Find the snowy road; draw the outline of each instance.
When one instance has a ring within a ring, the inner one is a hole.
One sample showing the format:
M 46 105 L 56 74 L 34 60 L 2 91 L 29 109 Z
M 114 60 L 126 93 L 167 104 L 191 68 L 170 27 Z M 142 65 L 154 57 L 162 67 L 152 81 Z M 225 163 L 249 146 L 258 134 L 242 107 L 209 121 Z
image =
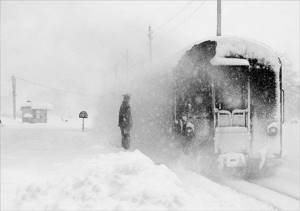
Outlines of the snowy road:
M 62 168 L 65 163 L 69 163 L 76 162 L 76 160 L 86 158 L 86 159 L 94 157 L 96 154 L 108 152 L 106 145 L 108 143 L 99 143 L 99 140 L 89 132 L 83 133 L 78 129 L 80 125 L 59 124 L 59 126 L 38 124 L 33 126 L 29 124 L 14 123 L 12 122 L 7 125 L 2 125 L 1 130 L 1 207 L 7 208 L 7 206 L 11 208 L 16 189 L 21 184 L 29 183 L 35 180 L 40 180 L 46 178 L 60 177 L 68 173 Z M 112 153 L 112 148 L 108 151 Z
M 278 191 L 268 188 L 264 187 L 264 183 L 261 185 L 259 185 L 245 181 L 241 180 L 226 180 L 221 182 L 221 184 L 223 184 L 235 189 L 236 190 L 240 192 L 248 195 L 258 200 L 266 202 L 280 210 L 299 210 L 300 208 L 300 203 L 299 199 L 297 199 L 286 194 L 285 191 L 277 190 Z
M 282 168 L 278 169 L 275 175 L 273 175 L 271 179 L 269 178 L 262 178 L 250 181 L 251 182 L 258 185 L 265 187 L 286 195 L 299 201 L 300 200 L 299 181 L 299 171 L 288 169 L 289 168 Z
M 126 210 L 130 209 L 141 210 L 180 210 L 184 209 L 195 210 L 272 210 L 273 207 L 224 186 L 218 184 L 198 174 L 180 169 L 175 173 L 164 165 L 157 165 L 149 158 L 138 151 L 125 152 L 117 146 L 113 146 L 111 141 L 114 137 L 103 138 L 100 134 L 90 131 L 82 133 L 78 127 L 42 125 L 23 125 L 18 123 L 1 127 L 1 210 L 15 209 L 20 210 L 63 209 L 61 210 L 115 209 Z

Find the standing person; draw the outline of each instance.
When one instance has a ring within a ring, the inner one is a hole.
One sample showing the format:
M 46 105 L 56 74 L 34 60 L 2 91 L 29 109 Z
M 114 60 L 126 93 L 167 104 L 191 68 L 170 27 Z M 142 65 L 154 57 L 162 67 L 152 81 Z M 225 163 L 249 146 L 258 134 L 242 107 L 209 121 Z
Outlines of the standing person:
M 123 101 L 120 107 L 119 114 L 119 126 L 121 131 L 122 139 L 122 147 L 126 149 L 129 149 L 130 143 L 130 130 L 132 126 L 132 122 L 131 109 L 129 103 L 130 99 L 130 95 L 126 94 L 124 95 L 123 96 Z

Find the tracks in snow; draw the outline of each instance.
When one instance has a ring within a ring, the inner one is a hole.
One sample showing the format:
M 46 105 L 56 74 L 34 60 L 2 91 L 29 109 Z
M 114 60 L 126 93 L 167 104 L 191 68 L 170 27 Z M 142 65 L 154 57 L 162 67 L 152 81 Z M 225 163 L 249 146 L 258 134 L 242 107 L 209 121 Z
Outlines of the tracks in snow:
M 253 180 L 249 180 L 249 182 L 253 183 L 260 186 L 267 188 L 282 194 L 288 196 L 297 200 L 300 200 L 300 178 L 299 167 L 297 166 L 291 166 L 291 168 L 283 167 L 278 168 L 274 173 L 274 175 L 270 177 L 264 177 Z
M 300 210 L 300 200 L 284 192 L 272 189 L 270 187 L 266 187 L 250 182 L 243 180 L 222 180 L 218 182 L 229 187 L 230 187 L 241 193 L 248 195 L 258 200 L 266 203 L 280 210 Z

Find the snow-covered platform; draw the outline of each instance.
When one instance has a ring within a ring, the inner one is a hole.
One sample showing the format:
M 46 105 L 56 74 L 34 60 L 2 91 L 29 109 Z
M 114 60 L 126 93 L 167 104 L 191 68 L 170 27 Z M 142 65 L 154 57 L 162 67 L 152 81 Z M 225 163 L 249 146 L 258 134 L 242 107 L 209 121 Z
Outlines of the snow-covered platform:
M 184 177 L 179 173 L 163 165 L 154 163 L 149 157 L 137 150 L 125 152 L 117 146 L 110 145 L 114 136 L 104 136 L 91 130 L 84 133 L 73 128 L 42 126 L 35 125 L 31 127 L 18 124 L 7 124 L 1 128 L 1 202 L 1 210 L 11 209 L 16 210 L 43 210 L 47 209 L 78 210 L 186 210 L 241 210 L 245 209 L 262 210 L 273 210 L 270 206 L 214 182 L 198 174 L 196 180 L 189 180 L 190 176 L 193 177 L 193 173 Z

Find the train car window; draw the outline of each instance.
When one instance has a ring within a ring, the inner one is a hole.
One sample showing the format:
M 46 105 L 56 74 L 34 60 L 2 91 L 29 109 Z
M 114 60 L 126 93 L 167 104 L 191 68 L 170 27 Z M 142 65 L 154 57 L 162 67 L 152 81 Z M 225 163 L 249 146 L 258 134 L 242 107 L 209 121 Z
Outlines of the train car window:
M 235 109 L 245 109 L 247 102 L 246 103 L 247 97 L 247 67 L 237 66 L 220 66 L 218 70 L 218 77 L 219 81 L 217 81 L 215 90 L 216 96 L 216 101 L 215 99 L 216 105 L 214 106 L 220 110 L 228 110 L 232 112 Z
M 264 119 L 273 119 L 276 113 L 276 89 L 277 85 L 276 80 L 276 75 L 272 68 L 264 65 L 257 64 L 256 66 L 251 69 L 252 99 L 253 104 L 254 108 L 254 113 L 257 118 Z

